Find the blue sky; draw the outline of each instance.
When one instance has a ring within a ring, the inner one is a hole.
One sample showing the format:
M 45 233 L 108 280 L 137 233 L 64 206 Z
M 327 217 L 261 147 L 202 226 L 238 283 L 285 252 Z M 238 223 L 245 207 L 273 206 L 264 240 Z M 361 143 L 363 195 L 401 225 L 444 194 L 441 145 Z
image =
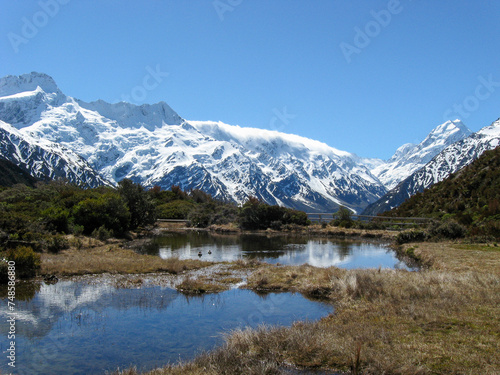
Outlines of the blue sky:
M 476 131 L 500 117 L 500 3 L 496 0 L 473 1 L 469 0 L 372 0 L 188 0 L 169 1 L 149 0 L 0 0 L 0 76 L 38 71 L 51 75 L 65 94 L 88 101 L 100 99 L 115 102 L 126 99 L 137 104 L 165 101 L 184 118 L 191 120 L 219 120 L 229 124 L 279 130 L 323 141 L 331 146 L 367 157 L 389 158 L 402 143 L 421 141 L 431 129 L 448 119 L 461 118 L 471 130 Z

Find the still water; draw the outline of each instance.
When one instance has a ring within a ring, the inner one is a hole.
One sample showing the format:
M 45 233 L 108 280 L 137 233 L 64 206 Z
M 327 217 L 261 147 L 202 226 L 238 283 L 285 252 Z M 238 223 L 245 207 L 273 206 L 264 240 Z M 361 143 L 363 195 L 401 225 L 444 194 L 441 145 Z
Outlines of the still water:
M 318 267 L 326 267 L 335 266 L 343 268 L 394 268 L 409 269 L 403 262 L 398 260 L 394 252 L 385 244 L 364 242 L 342 241 L 337 239 L 311 238 L 300 236 L 269 236 L 257 234 L 231 235 L 216 235 L 204 232 L 193 232 L 191 233 L 171 233 L 157 238 L 150 244 L 142 248 L 141 252 L 157 255 L 163 258 L 177 257 L 181 259 L 198 259 L 210 261 L 232 261 L 240 259 L 257 259 L 268 263 L 290 265 L 301 265 L 306 263 Z
M 16 294 L 16 363 L 15 374 L 62 374 L 102 374 L 106 371 L 136 365 L 139 370 L 147 370 L 183 359 L 193 358 L 200 350 L 207 350 L 222 342 L 221 333 L 240 327 L 255 327 L 261 324 L 288 325 L 297 320 L 317 320 L 333 311 L 333 306 L 309 300 L 299 294 L 283 293 L 260 296 L 251 291 L 237 289 L 217 294 L 188 298 L 173 289 L 151 286 L 134 289 L 120 289 L 105 281 L 92 285 L 85 282 L 61 281 L 54 285 L 38 284 L 28 284 Z M 9 350 L 7 336 L 9 329 L 8 320 L 7 299 L 2 297 L 0 309 L 0 373 L 8 373 L 14 369 L 8 367 L 5 351 Z

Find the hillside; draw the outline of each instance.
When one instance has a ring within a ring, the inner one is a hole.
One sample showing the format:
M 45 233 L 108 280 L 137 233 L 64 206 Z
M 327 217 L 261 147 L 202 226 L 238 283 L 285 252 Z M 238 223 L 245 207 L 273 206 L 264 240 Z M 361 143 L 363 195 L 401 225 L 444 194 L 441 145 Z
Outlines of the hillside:
M 63 94 L 53 79 L 45 74 L 33 72 L 27 75 L 0 77 L 0 155 L 27 170 L 36 178 L 63 179 L 87 187 L 114 185 L 127 178 L 148 188 L 158 186 L 165 190 L 176 184 L 185 190 L 199 189 L 220 200 L 242 204 L 250 197 L 256 197 L 272 205 L 279 205 L 312 212 L 334 212 L 342 205 L 358 213 L 384 195 L 387 191 L 423 165 L 445 147 L 469 135 L 471 131 L 458 121 L 448 121 L 434 129 L 424 141 L 416 145 L 406 144 L 388 161 L 365 158 L 329 146 L 324 143 L 299 136 L 259 128 L 243 127 L 210 121 L 189 121 L 182 118 L 166 102 L 138 105 L 123 102 L 112 104 L 100 100 L 88 103 Z
M 38 180 L 30 175 L 29 173 L 23 170 L 19 167 L 13 163 L 7 160 L 0 158 L 0 186 L 10 187 L 16 184 L 24 184 L 33 188 Z
M 363 213 L 366 215 L 376 215 L 392 209 L 399 206 L 407 199 L 417 193 L 421 192 L 435 184 L 443 180 L 452 174 L 457 172 L 481 156 L 483 152 L 494 149 L 500 145 L 500 118 L 490 125 L 485 127 L 465 138 L 446 147 L 424 166 L 413 173 L 392 189 L 377 201 L 366 208 Z
M 476 161 L 426 190 L 413 196 L 398 207 L 384 214 L 388 216 L 422 216 L 440 219 L 452 219 L 469 228 L 470 235 L 492 235 L 500 238 L 500 146 L 492 150 L 484 152 Z

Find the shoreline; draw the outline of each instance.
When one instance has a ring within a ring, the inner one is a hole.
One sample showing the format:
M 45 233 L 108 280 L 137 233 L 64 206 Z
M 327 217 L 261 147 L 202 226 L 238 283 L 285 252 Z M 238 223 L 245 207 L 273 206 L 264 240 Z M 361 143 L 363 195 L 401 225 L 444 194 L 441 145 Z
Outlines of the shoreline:
M 392 249 L 426 266 L 416 272 L 402 270 L 318 268 L 307 265 L 287 266 L 244 261 L 213 263 L 196 260 L 163 260 L 156 256 L 138 254 L 124 245 L 147 240 L 142 234 L 134 234 L 132 242 L 124 240 L 113 240 L 108 243 L 91 240 L 88 248 L 63 250 L 58 254 L 42 254 L 42 273 L 61 271 L 61 279 L 86 279 L 94 283 L 103 278 L 113 281 L 116 287 L 133 288 L 151 285 L 168 286 L 188 295 L 219 292 L 237 286 L 257 292 L 299 292 L 306 297 L 324 300 L 335 305 L 335 312 L 317 322 L 298 322 L 290 327 L 272 327 L 240 330 L 229 333 L 223 345 L 188 362 L 164 367 L 144 374 L 201 374 L 238 373 L 242 367 L 256 374 L 264 365 L 278 375 L 286 365 L 301 369 L 319 369 L 330 371 L 373 374 L 378 373 L 427 374 L 474 373 L 494 374 L 500 366 L 495 350 L 500 344 L 497 333 L 500 329 L 500 248 L 494 244 L 468 244 L 461 242 L 426 242 L 395 245 L 393 240 L 398 232 L 363 238 L 364 231 L 330 227 L 311 230 L 282 232 L 275 231 L 235 232 L 208 230 L 216 235 L 258 234 L 263 235 L 306 235 L 322 237 L 392 243 Z M 165 231 L 192 231 L 178 228 L 156 228 L 153 233 L 160 234 Z M 138 375 L 134 368 L 123 371 L 114 371 L 114 375 Z

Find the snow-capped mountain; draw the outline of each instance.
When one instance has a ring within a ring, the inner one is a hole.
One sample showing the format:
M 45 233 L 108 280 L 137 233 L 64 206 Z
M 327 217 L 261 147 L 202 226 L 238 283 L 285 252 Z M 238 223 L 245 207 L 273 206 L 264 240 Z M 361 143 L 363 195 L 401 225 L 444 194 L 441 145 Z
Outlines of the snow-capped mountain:
M 426 138 L 420 143 L 416 145 L 410 143 L 402 145 L 389 160 L 375 167 L 372 171 L 380 180 L 388 190 L 393 189 L 396 185 L 414 172 L 421 168 L 446 147 L 469 136 L 472 132 L 459 120 L 448 121 L 432 130 Z
M 358 213 L 385 194 L 390 186 L 394 186 L 424 164 L 450 143 L 466 136 L 470 131 L 458 121 L 448 122 L 434 129 L 421 144 L 402 146 L 389 161 L 359 158 L 355 155 L 303 137 L 267 130 L 242 127 L 207 121 L 186 121 L 164 102 L 139 106 L 123 102 L 112 104 L 100 100 L 89 103 L 64 95 L 50 76 L 38 73 L 0 78 L 0 129 L 4 135 L 0 142 L 5 157 L 28 170 L 35 176 L 63 177 L 86 186 L 92 186 L 108 183 L 114 184 L 127 177 L 148 187 L 158 185 L 166 189 L 175 184 L 184 189 L 202 189 L 217 198 L 242 203 L 252 194 L 271 204 L 278 204 L 309 211 L 335 211 L 341 204 Z
M 480 156 L 485 151 L 493 149 L 500 145 L 500 119 L 494 123 L 463 139 L 450 145 L 438 154 L 422 168 L 414 172 L 386 194 L 381 199 L 367 207 L 363 214 L 374 215 L 386 211 L 398 206 L 411 196 L 443 180 L 453 173 L 470 164 Z
M 70 150 L 59 144 L 25 135 L 5 122 L 0 121 L 0 156 L 12 162 L 38 179 L 43 180 L 63 179 L 76 184 L 86 187 L 93 187 L 108 184 L 84 159 Z
M 55 144 L 81 157 L 106 180 L 115 183 L 124 178 L 129 178 L 146 186 L 158 185 L 168 189 L 173 183 L 185 189 L 199 188 L 218 198 L 242 202 L 250 195 L 257 196 L 272 204 L 280 204 L 308 210 L 334 210 L 341 204 L 358 211 L 385 193 L 386 189 L 357 156 L 306 138 L 267 130 L 244 128 L 213 122 L 185 121 L 165 103 L 137 106 L 127 103 L 110 104 L 103 101 L 88 103 L 65 96 L 58 88 L 52 78 L 43 74 L 33 73 L 17 77 L 9 76 L 0 80 L 0 120 L 5 121 L 0 125 L 7 131 L 38 145 L 43 141 L 49 143 L 52 151 Z

